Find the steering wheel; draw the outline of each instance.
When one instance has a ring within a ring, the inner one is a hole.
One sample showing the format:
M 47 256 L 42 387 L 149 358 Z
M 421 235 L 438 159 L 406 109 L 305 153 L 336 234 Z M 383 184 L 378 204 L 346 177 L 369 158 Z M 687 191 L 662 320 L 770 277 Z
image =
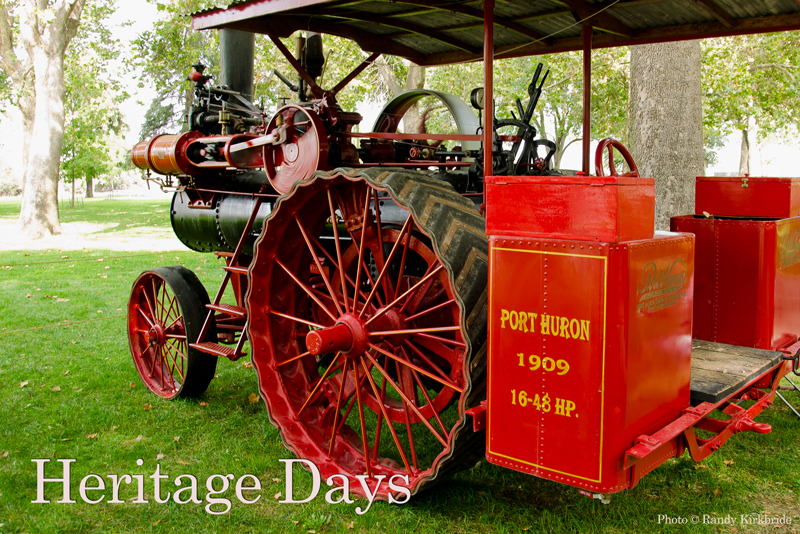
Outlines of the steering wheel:
M 608 147 L 609 167 L 609 176 L 622 177 L 640 177 L 638 168 L 631 155 L 621 142 L 612 138 L 605 138 L 599 142 L 596 151 L 596 156 L 595 160 L 596 168 L 596 176 L 606 176 L 603 167 L 603 151 Z M 630 169 L 629 172 L 621 174 L 616 171 L 614 163 L 614 158 L 613 149 L 615 149 L 620 153 Z

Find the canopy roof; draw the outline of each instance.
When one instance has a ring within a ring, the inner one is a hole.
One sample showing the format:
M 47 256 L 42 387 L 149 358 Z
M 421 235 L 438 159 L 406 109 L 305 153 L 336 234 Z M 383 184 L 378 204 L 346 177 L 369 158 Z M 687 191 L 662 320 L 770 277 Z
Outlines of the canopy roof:
M 496 0 L 494 27 L 495 58 L 500 58 L 582 49 L 582 25 L 591 25 L 593 29 L 592 47 L 596 48 L 710 37 L 800 29 L 800 0 Z M 295 31 L 304 30 L 341 36 L 356 41 L 364 50 L 400 56 L 425 66 L 482 59 L 484 34 L 482 1 L 473 0 L 235 0 L 226 8 L 209 9 L 192 15 L 194 29 L 230 28 L 288 38 Z

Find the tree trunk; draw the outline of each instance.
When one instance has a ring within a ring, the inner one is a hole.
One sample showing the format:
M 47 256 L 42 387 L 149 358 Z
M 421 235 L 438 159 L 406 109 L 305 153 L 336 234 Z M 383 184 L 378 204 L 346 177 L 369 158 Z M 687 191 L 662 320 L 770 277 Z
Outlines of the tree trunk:
M 739 172 L 739 176 L 743 176 L 746 174 L 750 174 L 750 144 L 748 130 L 746 127 L 741 130 L 742 138 L 740 154 Z
M 31 142 L 25 173 L 26 183 L 23 195 L 18 225 L 21 232 L 32 238 L 40 238 L 46 235 L 59 234 L 61 230 L 58 211 L 57 196 L 57 187 L 63 138 L 65 84 L 63 75 L 64 59 L 63 49 L 60 53 L 52 54 L 45 50 L 35 50 L 34 55 L 35 83 L 35 114 L 31 137 L 35 142 Z
M 89 177 L 85 178 L 86 183 L 86 187 L 85 198 L 94 198 L 93 189 L 93 178 Z
M 656 192 L 656 230 L 669 230 L 669 217 L 694 212 L 694 179 L 704 173 L 704 160 L 702 126 L 701 55 L 700 45 L 697 41 L 631 46 L 631 75 L 628 122 L 630 149 L 642 176 L 655 178 Z

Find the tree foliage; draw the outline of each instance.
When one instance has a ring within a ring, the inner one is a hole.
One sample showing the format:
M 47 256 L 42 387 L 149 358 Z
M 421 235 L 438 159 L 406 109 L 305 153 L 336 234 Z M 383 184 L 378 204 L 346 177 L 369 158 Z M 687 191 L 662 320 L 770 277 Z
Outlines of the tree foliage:
M 750 131 L 753 124 L 757 125 L 759 138 L 774 134 L 784 135 L 797 131 L 800 121 L 800 56 L 797 51 L 800 46 L 800 31 L 711 39 L 703 42 L 704 127 L 707 139 L 718 138 L 738 131 L 743 135 L 741 172 L 748 172 L 747 167 Z
M 92 180 L 110 172 L 114 165 L 110 144 L 114 134 L 119 134 L 124 126 L 118 105 L 129 96 L 121 89 L 121 83 L 111 68 L 111 63 L 120 56 L 119 42 L 105 23 L 114 10 L 113 3 L 108 0 L 87 5 L 83 23 L 67 52 L 65 67 L 65 81 L 67 85 L 65 104 L 64 144 L 62 150 L 61 166 L 65 181 L 81 178 L 87 180 L 87 196 L 92 196 L 91 189 Z

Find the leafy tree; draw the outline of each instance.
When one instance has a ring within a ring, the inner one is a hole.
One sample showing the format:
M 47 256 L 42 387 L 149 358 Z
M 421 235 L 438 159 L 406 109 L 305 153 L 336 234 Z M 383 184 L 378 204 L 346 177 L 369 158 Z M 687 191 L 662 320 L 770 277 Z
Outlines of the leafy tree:
M 188 112 L 192 102 L 193 85 L 187 78 L 192 65 L 199 62 L 214 70 L 219 64 L 217 32 L 196 32 L 191 28 L 190 19 L 184 15 L 208 7 L 208 3 L 200 0 L 175 0 L 165 3 L 148 0 L 155 3 L 164 16 L 154 24 L 153 29 L 140 34 L 133 42 L 133 67 L 141 73 L 140 87 L 147 83 L 156 88 L 156 95 L 146 113 L 141 132 L 142 139 L 161 133 L 181 131 L 183 117 Z
M 60 232 L 57 201 L 57 185 L 63 136 L 65 95 L 64 66 L 66 50 L 71 40 L 77 33 L 86 0 L 14 0 L 0 2 L 0 53 L 3 59 L 3 69 L 12 80 L 16 100 L 23 117 L 24 160 L 23 195 L 18 226 L 22 233 L 34 238 Z
M 763 138 L 771 134 L 786 134 L 797 129 L 800 124 L 800 87 L 798 78 L 800 74 L 800 56 L 796 53 L 800 46 L 800 31 L 712 39 L 703 42 L 704 126 L 708 136 L 724 136 L 737 131 L 741 133 L 742 139 L 739 174 L 749 173 L 751 131 L 757 125 L 759 138 Z
M 86 197 L 93 197 L 93 180 L 109 172 L 113 166 L 109 144 L 111 134 L 118 134 L 124 128 L 118 104 L 128 96 L 121 88 L 120 82 L 108 68 L 109 62 L 119 57 L 119 41 L 112 37 L 110 29 L 103 23 L 113 11 L 112 4 L 93 4 L 86 7 L 84 21 L 67 52 L 65 79 L 68 89 L 66 94 L 64 136 L 61 165 L 67 183 L 79 178 L 86 180 Z

